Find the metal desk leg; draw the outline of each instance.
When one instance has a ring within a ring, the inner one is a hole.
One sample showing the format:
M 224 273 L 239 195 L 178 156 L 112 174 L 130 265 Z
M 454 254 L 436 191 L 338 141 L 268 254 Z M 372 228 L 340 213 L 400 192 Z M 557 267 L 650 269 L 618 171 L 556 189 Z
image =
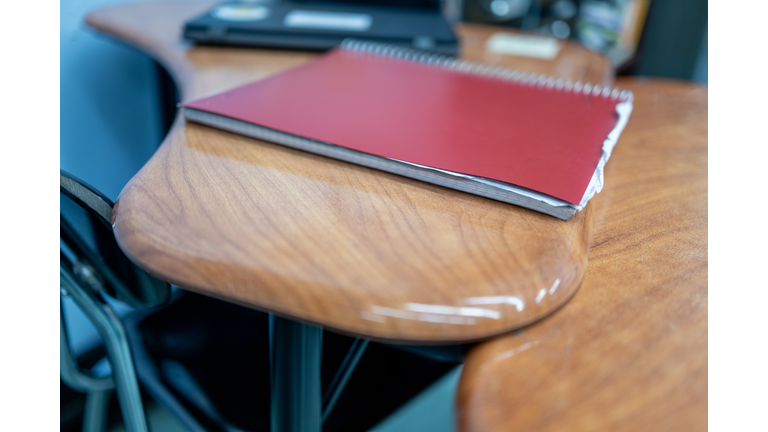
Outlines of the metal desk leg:
M 322 333 L 321 329 L 270 315 L 270 361 L 271 383 L 271 432 L 321 432 L 322 423 L 321 410 L 321 375 Z

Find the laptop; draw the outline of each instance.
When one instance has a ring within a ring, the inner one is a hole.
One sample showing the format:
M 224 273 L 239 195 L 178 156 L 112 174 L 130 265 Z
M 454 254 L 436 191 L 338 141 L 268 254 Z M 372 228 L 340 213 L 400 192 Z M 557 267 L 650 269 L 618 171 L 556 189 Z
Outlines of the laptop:
M 324 51 L 337 46 L 345 39 L 350 37 L 444 54 L 458 55 L 458 42 L 449 22 L 442 16 L 440 0 L 326 0 L 321 2 L 308 0 L 257 0 L 253 1 L 229 2 L 220 4 L 204 14 L 185 23 L 184 37 L 201 44 L 235 45 L 318 51 Z

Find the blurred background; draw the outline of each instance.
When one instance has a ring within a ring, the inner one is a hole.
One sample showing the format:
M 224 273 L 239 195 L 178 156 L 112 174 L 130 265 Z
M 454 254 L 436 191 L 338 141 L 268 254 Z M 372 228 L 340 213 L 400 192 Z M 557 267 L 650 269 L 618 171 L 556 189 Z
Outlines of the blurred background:
M 112 4 L 125 3 L 125 0 L 61 0 L 60 5 L 60 167 L 94 186 L 115 201 L 123 187 L 151 156 L 161 142 L 174 115 L 173 107 L 166 102 L 174 97 L 174 88 L 165 71 L 146 55 L 124 44 L 99 35 L 84 27 L 83 20 L 88 11 Z M 694 81 L 705 85 L 708 80 L 708 4 L 701 0 L 446 0 L 442 4 L 443 15 L 451 22 L 481 23 L 522 30 L 561 39 L 572 39 L 607 56 L 618 75 L 657 77 Z M 391 420 L 390 430 L 453 430 L 451 406 L 458 373 L 454 372 Z M 103 354 L 96 332 L 77 309 L 65 301 L 63 306 L 75 355 L 85 364 Z M 61 413 L 62 429 L 73 428 L 82 409 L 82 401 L 62 384 Z M 130 309 L 117 305 L 119 314 L 127 314 Z
M 467 22 L 478 22 L 510 27 L 548 35 L 563 39 L 575 39 L 588 48 L 603 53 L 610 61 L 619 75 L 651 76 L 690 80 L 707 84 L 707 2 L 698 0 L 673 0 L 667 1 L 631 0 L 452 0 L 457 4 L 448 10 L 461 12 L 455 19 Z

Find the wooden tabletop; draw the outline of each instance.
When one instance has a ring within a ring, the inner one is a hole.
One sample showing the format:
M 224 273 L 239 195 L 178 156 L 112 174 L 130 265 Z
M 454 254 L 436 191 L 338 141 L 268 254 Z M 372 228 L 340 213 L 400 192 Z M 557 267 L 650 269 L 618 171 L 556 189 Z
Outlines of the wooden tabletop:
M 186 122 L 179 116 L 160 149 L 119 195 L 112 218 L 117 240 L 129 257 L 146 270 L 181 287 L 294 319 L 373 339 L 418 343 L 456 343 L 488 338 L 536 321 L 562 306 L 576 292 L 584 276 L 593 214 L 592 205 L 567 222 L 525 209 Z M 181 38 L 182 22 L 211 8 L 212 2 L 177 1 L 137 3 L 100 9 L 86 16 L 88 26 L 146 51 L 166 67 L 179 87 L 182 100 L 190 100 L 286 70 L 311 60 L 318 54 L 259 49 L 192 46 Z M 558 56 L 551 61 L 487 52 L 484 41 L 498 29 L 463 24 L 457 28 L 464 58 L 611 86 L 613 73 L 606 59 L 571 42 L 563 42 Z M 622 184 L 635 174 L 612 171 L 608 163 L 607 186 Z M 633 139 L 622 137 L 618 149 Z
M 635 93 L 635 111 L 606 169 L 607 186 L 593 203 L 593 227 L 587 274 L 577 295 L 564 307 L 548 317 L 517 332 L 477 346 L 467 358 L 458 390 L 458 418 L 461 431 L 706 431 L 708 424 L 708 275 L 707 87 L 676 82 L 618 82 Z

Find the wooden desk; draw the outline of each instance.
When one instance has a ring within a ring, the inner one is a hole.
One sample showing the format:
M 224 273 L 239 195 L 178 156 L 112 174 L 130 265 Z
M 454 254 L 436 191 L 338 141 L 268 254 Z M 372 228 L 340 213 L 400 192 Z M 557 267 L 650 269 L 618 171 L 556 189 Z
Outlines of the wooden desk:
M 518 332 L 478 345 L 467 357 L 458 392 L 458 420 L 461 431 L 702 431 L 707 429 L 708 385 L 707 122 L 707 88 L 679 82 L 620 81 L 635 93 L 635 111 L 607 167 L 608 186 L 593 202 L 593 228 L 587 273 L 579 293 L 565 307 L 549 317 Z
M 149 271 L 180 286 L 285 317 L 368 338 L 413 343 L 456 343 L 489 338 L 537 320 L 563 305 L 579 287 L 585 273 L 592 211 L 591 205 L 568 223 L 517 207 L 216 130 L 177 118 L 171 132 L 155 155 L 121 192 L 112 218 L 118 242 L 130 258 Z M 90 13 L 86 20 L 91 27 L 133 45 L 151 55 L 167 68 L 179 87 L 182 100 L 190 100 L 294 67 L 312 59 L 317 54 L 240 48 L 194 47 L 180 38 L 182 22 L 210 8 L 213 2 L 145 2 L 107 8 Z M 459 26 L 464 58 L 610 86 L 613 74 L 606 59 L 575 44 L 566 42 L 556 59 L 548 61 L 488 53 L 483 43 L 495 30 L 486 26 Z M 537 293 L 560 280 L 556 291 L 537 301 Z M 619 173 L 608 172 L 608 185 L 620 183 Z
M 412 342 L 458 342 L 487 338 L 520 327 L 553 312 L 571 297 L 586 274 L 581 292 L 556 314 L 517 333 L 480 345 L 469 355 L 459 390 L 459 424 L 462 430 L 686 430 L 706 427 L 707 351 L 707 89 L 680 83 L 630 80 L 621 83 L 636 94 L 635 111 L 606 168 L 606 188 L 570 223 L 492 201 L 268 144 L 178 120 L 156 155 L 121 193 L 113 219 L 120 246 L 141 266 L 184 287 L 297 319 L 372 338 Z M 211 7 L 207 2 L 156 2 L 106 8 L 88 15 L 88 25 L 149 52 L 171 72 L 186 100 L 267 76 L 310 60 L 315 54 L 229 48 L 191 47 L 178 37 L 182 21 Z M 611 85 L 611 72 L 605 59 L 569 44 L 553 62 L 486 54 L 482 45 L 492 29 L 467 25 L 460 27 L 464 57 Z M 513 303 L 494 305 L 500 319 L 448 322 L 420 321 L 402 308 L 408 303 L 459 307 L 468 297 L 505 296 L 526 300 L 523 311 Z M 557 294 L 536 308 L 531 299 L 557 275 L 569 275 Z M 376 311 L 401 315 L 376 317 Z

